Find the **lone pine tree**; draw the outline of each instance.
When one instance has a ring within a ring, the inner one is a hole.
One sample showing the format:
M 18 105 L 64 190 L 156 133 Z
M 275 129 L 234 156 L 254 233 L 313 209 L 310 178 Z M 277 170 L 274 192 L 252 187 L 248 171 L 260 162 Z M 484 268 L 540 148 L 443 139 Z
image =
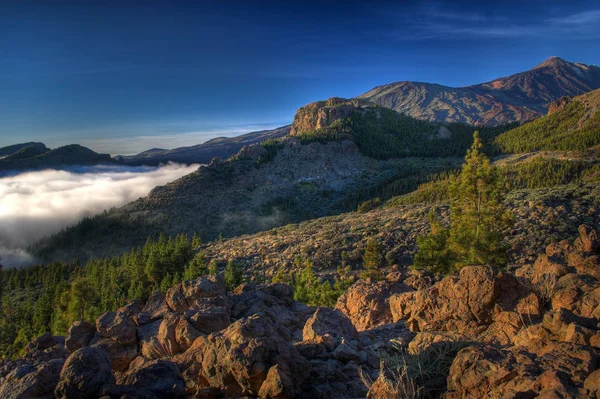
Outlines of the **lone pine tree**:
M 467 154 L 460 174 L 452 180 L 450 187 L 450 229 L 444 229 L 438 221 L 432 219 L 432 232 L 427 236 L 418 238 L 419 249 L 415 257 L 415 266 L 425 267 L 437 272 L 448 273 L 459 270 L 464 266 L 489 264 L 496 266 L 504 266 L 507 260 L 507 251 L 503 243 L 504 233 L 514 222 L 512 213 L 506 210 L 501 200 L 505 187 L 496 167 L 491 164 L 489 159 L 482 151 L 482 144 L 478 132 L 474 133 L 474 141 Z

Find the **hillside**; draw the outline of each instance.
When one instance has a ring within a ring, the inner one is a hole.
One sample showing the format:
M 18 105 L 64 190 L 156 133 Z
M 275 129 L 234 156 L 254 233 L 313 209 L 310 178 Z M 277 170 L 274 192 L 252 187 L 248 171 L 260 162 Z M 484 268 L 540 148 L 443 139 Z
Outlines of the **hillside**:
M 74 165 L 95 165 L 116 162 L 107 154 L 99 154 L 85 147 L 75 144 L 64 146 L 53 150 L 46 148 L 42 143 L 36 143 L 26 146 L 22 146 L 16 151 L 0 160 L 0 171 L 32 170 L 36 170 Z
M 16 144 L 0 148 L 0 159 L 5 157 L 10 156 L 21 151 L 22 150 L 33 147 L 38 148 L 47 149 L 47 147 L 42 143 L 30 142 L 24 143 Z
M 22 349 L 14 359 L 0 360 L 0 397 L 52 397 L 237 398 L 329 398 L 333 399 L 550 397 L 559 398 L 595 398 L 600 392 L 600 373 L 598 369 L 600 288 L 600 233 L 592 225 L 580 225 L 573 236 L 563 236 L 510 272 L 487 265 L 464 267 L 455 275 L 444 276 L 397 267 L 385 268 L 386 278 L 341 281 L 343 294 L 326 305 L 312 306 L 299 300 L 299 286 L 313 293 L 326 285 L 307 272 L 294 285 L 260 281 L 259 274 L 247 275 L 233 281 L 227 271 L 204 271 L 132 300 L 120 299 L 125 292 L 121 282 L 135 262 L 92 264 L 82 270 L 74 265 L 54 265 L 51 273 L 32 273 L 26 270 L 1 273 L 11 285 L 6 299 L 13 301 L 25 291 L 43 287 L 46 293 L 31 301 L 18 301 L 0 315 L 3 337 L 15 333 L 17 321 L 22 323 L 15 344 Z M 179 252 L 169 252 L 166 264 L 181 266 Z M 43 334 L 24 333 L 26 326 L 41 326 Z M 63 292 L 54 307 L 49 295 Z M 107 298 L 114 304 L 110 307 L 102 306 Z M 162 246 L 165 251 L 173 242 Z M 65 284 L 70 275 L 74 281 Z
M 423 160 L 410 158 L 381 161 L 362 155 L 354 143 L 348 140 L 337 142 L 301 144 L 296 137 L 286 137 L 274 143 L 245 147 L 232 159 L 215 161 L 178 180 L 153 190 L 147 197 L 89 219 L 36 245 L 33 249 L 38 256 L 50 259 L 71 259 L 75 256 L 84 259 L 91 255 L 115 254 L 144 243 L 147 236 L 156 236 L 160 233 L 171 235 L 180 233 L 199 234 L 205 241 L 265 230 L 292 222 L 338 213 L 347 209 L 344 205 L 347 200 L 363 190 L 373 188 L 404 171 L 413 174 L 417 169 L 421 171 L 420 179 L 407 188 L 412 189 L 426 178 L 426 172 L 434 173 L 459 164 L 461 158 Z
M 596 90 L 577 97 L 568 97 L 562 98 L 553 103 L 551 111 L 548 115 L 529 123 L 499 135 L 494 142 L 502 152 L 517 153 L 544 150 L 584 151 L 592 147 L 600 145 L 600 90 Z
M 552 57 L 530 70 L 477 85 L 454 88 L 436 84 L 417 82 L 398 82 L 376 87 L 358 97 L 420 119 L 442 122 L 461 122 L 482 125 L 498 125 L 516 121 L 522 123 L 543 115 L 546 113 L 552 101 L 564 96 L 575 96 L 600 88 L 600 68 L 593 65 L 567 62 L 557 57 Z
M 253 132 L 234 137 L 220 137 L 212 139 L 202 144 L 193 146 L 170 149 L 154 149 L 148 150 L 136 155 L 128 156 L 117 155 L 115 159 L 120 160 L 129 165 L 157 165 L 161 163 L 174 162 L 189 164 L 208 164 L 214 157 L 227 158 L 239 152 L 243 146 L 259 143 L 266 140 L 283 137 L 289 133 L 290 126 L 284 126 L 276 129 Z
M 416 156 L 438 158 L 462 156 L 470 145 L 476 127 L 458 123 L 439 123 L 424 121 L 387 109 L 364 100 L 336 98 L 331 98 L 327 100 L 311 103 L 299 109 L 295 116 L 290 135 L 299 138 L 303 143 L 336 141 L 351 139 L 363 154 L 378 159 L 384 159 Z M 482 137 L 492 139 L 513 125 L 504 125 L 495 127 L 477 127 Z
M 310 104 L 298 111 L 288 136 L 243 147 L 238 154 L 225 160 L 217 159 L 193 173 L 165 186 L 154 189 L 148 197 L 89 219 L 35 245 L 32 251 L 43 259 L 86 259 L 90 256 L 118 253 L 144 243 L 148 236 L 183 234 L 199 234 L 204 241 L 256 232 L 287 224 L 357 209 L 358 204 L 375 196 L 386 199 L 412 191 L 432 175 L 458 166 L 464 153 L 471 143 L 474 127 L 458 124 L 445 125 L 418 120 L 366 102 L 333 98 L 329 100 Z M 495 136 L 506 128 L 482 128 L 482 135 Z

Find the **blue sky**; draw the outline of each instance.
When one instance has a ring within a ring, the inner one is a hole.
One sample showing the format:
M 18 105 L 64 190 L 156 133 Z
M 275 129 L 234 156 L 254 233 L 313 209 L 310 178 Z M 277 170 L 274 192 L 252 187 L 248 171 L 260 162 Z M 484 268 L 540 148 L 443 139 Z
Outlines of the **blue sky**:
M 401 80 L 425 81 L 454 86 L 470 85 L 529 69 L 553 55 L 569 60 L 600 65 L 600 4 L 596 1 L 435 2 L 269 1 L 106 1 L 50 2 L 14 1 L 0 2 L 0 146 L 31 140 L 42 141 L 51 147 L 74 142 L 108 153 L 131 153 L 154 147 L 169 148 L 200 143 L 214 136 L 233 135 L 291 123 L 295 110 L 306 103 L 334 96 L 353 97 L 378 85 Z

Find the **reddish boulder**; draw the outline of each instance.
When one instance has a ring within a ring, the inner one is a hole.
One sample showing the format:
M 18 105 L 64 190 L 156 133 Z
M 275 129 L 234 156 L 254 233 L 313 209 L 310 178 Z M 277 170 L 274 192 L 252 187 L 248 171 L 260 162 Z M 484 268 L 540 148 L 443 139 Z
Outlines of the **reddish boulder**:
M 16 368 L 4 378 L 0 380 L 0 398 L 6 399 L 29 398 L 53 398 L 55 388 L 59 380 L 59 376 L 65 360 L 60 359 L 56 359 L 36 366 L 28 364 Z
M 573 247 L 577 250 L 582 252 L 591 253 L 600 253 L 600 236 L 597 230 L 588 225 L 582 225 L 578 228 L 579 236 L 575 241 Z
M 130 364 L 138 355 L 138 344 L 123 344 L 110 338 L 102 338 L 95 343 L 90 347 L 101 349 L 107 354 L 110 360 L 111 366 L 115 371 L 122 372 L 127 370 Z
M 446 399 L 473 397 L 481 398 L 502 397 L 536 397 L 541 394 L 548 395 L 550 391 L 563 395 L 551 397 L 584 397 L 583 381 L 596 366 L 598 356 L 590 348 L 567 343 L 552 343 L 535 355 L 520 347 L 500 348 L 489 346 L 473 346 L 461 350 L 453 361 L 448 379 L 448 391 L 445 395 Z
M 94 336 L 96 332 L 96 327 L 92 324 L 82 321 L 76 321 L 69 329 L 66 336 L 65 341 L 65 346 L 71 353 L 83 347 L 88 345 Z
M 166 294 L 166 302 L 170 309 L 176 312 L 184 312 L 194 305 L 198 299 L 222 296 L 226 294 L 224 279 L 222 275 L 217 275 L 213 276 L 201 276 L 196 280 L 186 281 L 169 289 Z
M 108 312 L 100 316 L 96 321 L 96 328 L 99 336 L 103 338 L 111 338 L 117 342 L 125 345 L 137 343 L 137 328 L 132 319 L 120 313 L 114 312 Z
M 539 317 L 541 309 L 538 298 L 514 276 L 506 273 L 498 273 L 490 267 L 484 266 L 463 267 L 458 276 L 447 277 L 427 289 L 392 296 L 389 301 L 394 321 L 406 320 L 408 328 L 415 333 L 425 331 L 451 331 L 475 340 L 491 327 L 484 339 L 486 343 L 495 341 L 506 344 L 522 326 L 520 314 L 531 320 Z
M 110 389 L 114 384 L 115 380 L 111 368 L 110 361 L 105 352 L 99 349 L 88 347 L 84 347 L 74 352 L 66 361 L 60 373 L 60 379 L 55 390 L 55 395 L 57 399 L 98 397 L 101 396 L 105 389 Z
M 340 311 L 327 308 L 319 308 L 314 314 L 306 323 L 303 330 L 303 341 L 308 343 L 325 344 L 332 350 L 342 339 L 347 340 L 357 340 L 358 334 L 355 328 L 345 314 Z
M 160 291 L 155 291 L 148 299 L 148 301 L 139 314 L 133 316 L 133 320 L 135 321 L 138 326 L 146 325 L 155 321 L 163 318 L 172 311 L 166 303 L 165 294 Z
M 225 390 L 229 396 L 256 395 L 263 394 L 273 398 L 295 397 L 300 392 L 303 383 L 310 373 L 310 365 L 290 343 L 291 336 L 288 330 L 279 324 L 276 315 L 271 313 L 264 313 L 251 316 L 237 321 L 223 331 L 210 335 L 206 338 L 200 337 L 189 351 L 201 352 L 202 356 L 202 377 L 214 388 Z
M 413 291 L 411 288 L 401 283 L 392 283 L 385 281 L 377 282 L 370 279 L 365 280 L 360 280 L 351 286 L 337 301 L 336 308 L 342 312 L 347 316 L 358 331 L 368 330 L 392 322 L 392 314 L 390 308 L 389 301 L 390 295 Z

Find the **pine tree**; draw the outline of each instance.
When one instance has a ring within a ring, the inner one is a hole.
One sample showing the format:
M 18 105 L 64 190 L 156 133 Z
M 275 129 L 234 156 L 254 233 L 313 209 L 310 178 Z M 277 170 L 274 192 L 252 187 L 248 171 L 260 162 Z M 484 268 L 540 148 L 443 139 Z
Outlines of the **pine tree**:
M 383 279 L 382 271 L 381 273 L 380 268 L 383 262 L 382 250 L 380 245 L 375 238 L 371 238 L 368 242 L 363 257 L 363 265 L 365 269 L 361 275 L 361 278 L 371 278 L 377 280 Z
M 482 151 L 482 144 L 478 132 L 475 132 L 473 145 L 467 153 L 460 175 L 452 179 L 449 190 L 450 196 L 450 230 L 444 230 L 436 218 L 431 219 L 432 231 L 429 235 L 418 239 L 419 250 L 415 256 L 415 266 L 423 266 L 437 272 L 449 273 L 469 265 L 483 265 L 504 266 L 507 260 L 507 252 L 503 240 L 504 231 L 514 223 L 513 215 L 503 207 L 502 198 L 505 188 L 498 171 Z
M 231 259 L 227 264 L 224 273 L 224 277 L 227 289 L 231 291 L 241 284 L 243 280 L 243 273 L 241 267 Z
M 449 244 L 449 249 L 454 258 L 454 269 L 458 270 L 463 266 L 488 264 L 501 267 L 507 263 L 507 251 L 503 243 L 503 232 L 514 223 L 512 214 L 506 210 L 502 202 L 502 195 L 505 189 L 496 167 L 493 166 L 482 151 L 482 144 L 478 132 L 475 132 L 473 145 L 467 154 L 459 176 L 452 183 L 450 188 L 451 200 L 450 218 L 451 222 Z
M 194 280 L 201 276 L 208 274 L 208 270 L 207 266 L 204 252 L 200 252 L 196 257 L 191 260 L 185 268 L 183 274 L 183 280 Z
M 448 229 L 442 227 L 441 223 L 434 209 L 429 212 L 429 217 L 431 228 L 431 232 L 426 236 L 421 236 L 417 238 L 417 244 L 419 249 L 414 258 L 414 267 L 425 267 L 436 273 L 450 273 L 452 266 L 452 257 L 448 249 L 448 239 L 450 233 Z
M 216 275 L 218 272 L 218 263 L 216 259 L 214 259 L 209 263 L 208 270 L 209 275 Z

